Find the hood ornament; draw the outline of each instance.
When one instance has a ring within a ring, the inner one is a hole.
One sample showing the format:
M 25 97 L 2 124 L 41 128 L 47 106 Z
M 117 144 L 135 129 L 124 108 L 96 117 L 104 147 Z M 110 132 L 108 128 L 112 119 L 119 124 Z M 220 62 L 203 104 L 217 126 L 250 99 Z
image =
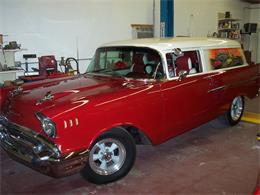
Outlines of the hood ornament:
M 16 96 L 17 96 L 17 95 L 22 93 L 23 89 L 21 86 L 18 86 L 17 88 L 9 92 L 9 94 L 12 98 Z
M 48 92 L 47 92 L 45 96 L 41 99 L 37 100 L 35 105 L 37 106 L 42 104 L 43 103 L 47 101 L 51 101 L 54 97 L 54 95 L 50 93 L 52 92 L 50 91 Z

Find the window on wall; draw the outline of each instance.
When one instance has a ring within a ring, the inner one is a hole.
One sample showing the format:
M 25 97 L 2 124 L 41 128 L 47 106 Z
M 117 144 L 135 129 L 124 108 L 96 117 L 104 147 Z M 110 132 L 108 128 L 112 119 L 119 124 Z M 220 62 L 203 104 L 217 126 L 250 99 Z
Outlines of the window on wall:
M 224 48 L 220 49 L 211 49 L 208 51 L 209 61 L 210 66 L 209 69 L 212 70 L 220 69 L 224 68 L 228 68 L 238 66 L 245 64 L 245 61 L 242 52 L 243 51 L 239 48 Z
M 169 75 L 171 77 L 179 76 L 179 75 L 181 71 L 185 71 L 190 75 L 202 72 L 201 59 L 200 61 L 199 51 L 195 50 L 191 51 L 184 51 L 182 56 L 178 57 L 177 57 L 172 53 L 170 53 L 166 54 L 167 63 L 168 67 Z

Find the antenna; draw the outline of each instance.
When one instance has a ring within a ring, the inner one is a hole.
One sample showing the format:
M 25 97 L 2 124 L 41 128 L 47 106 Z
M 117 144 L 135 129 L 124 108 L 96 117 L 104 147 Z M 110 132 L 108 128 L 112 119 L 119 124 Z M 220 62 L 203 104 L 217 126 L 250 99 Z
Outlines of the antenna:
M 76 59 L 78 63 L 77 64 L 77 72 L 79 75 L 79 52 L 78 39 L 78 35 L 76 38 L 76 58 L 78 59 Z

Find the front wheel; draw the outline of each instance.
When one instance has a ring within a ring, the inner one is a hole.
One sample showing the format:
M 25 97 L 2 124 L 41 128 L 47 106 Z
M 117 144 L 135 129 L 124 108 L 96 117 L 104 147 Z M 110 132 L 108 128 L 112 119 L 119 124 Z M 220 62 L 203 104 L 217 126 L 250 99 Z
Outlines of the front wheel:
M 117 128 L 103 134 L 97 139 L 91 148 L 89 155 L 89 159 L 85 167 L 83 168 L 82 173 L 83 177 L 92 182 L 98 184 L 102 184 L 107 183 L 118 180 L 126 175 L 131 169 L 134 163 L 136 154 L 136 150 L 135 143 L 133 139 L 130 134 L 123 129 Z
M 242 96 L 238 96 L 234 98 L 231 104 L 229 109 L 226 114 L 226 119 L 228 123 L 229 124 L 233 126 L 240 122 L 242 116 L 244 111 L 244 98 Z

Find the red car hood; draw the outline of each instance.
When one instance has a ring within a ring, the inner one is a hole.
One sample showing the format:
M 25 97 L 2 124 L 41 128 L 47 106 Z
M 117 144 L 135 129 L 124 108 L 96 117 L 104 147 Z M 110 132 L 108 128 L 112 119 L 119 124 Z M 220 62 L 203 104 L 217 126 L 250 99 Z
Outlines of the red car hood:
M 59 81 L 55 81 L 51 83 L 46 84 L 42 86 L 31 90 L 27 90 L 23 91 L 21 95 L 18 95 L 15 99 L 15 104 L 20 104 L 13 107 L 20 111 L 22 107 L 33 107 L 39 111 L 44 110 L 53 105 L 57 105 L 66 101 L 75 101 L 80 98 L 85 97 L 89 98 L 89 97 L 116 91 L 123 87 L 124 79 L 118 78 L 105 77 L 95 76 L 82 76 L 78 77 L 73 77 L 69 78 Z M 45 98 L 49 94 L 51 98 Z
M 67 105 L 76 101 L 81 100 L 85 98 L 90 99 L 94 96 L 96 97 L 104 94 L 118 91 L 121 89 L 126 88 L 127 85 L 123 84 L 127 81 L 122 78 L 108 77 L 104 76 L 82 75 L 83 76 L 66 78 L 67 79 L 52 82 L 31 90 L 23 91 L 22 94 L 16 96 L 11 102 L 12 102 L 9 107 L 9 112 L 8 116 L 9 120 L 15 122 L 19 124 L 25 124 L 35 129 L 35 126 L 39 126 L 39 122 L 36 120 L 38 124 L 33 124 L 34 122 L 26 120 L 37 118 L 33 115 L 37 112 L 43 112 L 53 107 L 62 106 Z M 143 84 L 140 84 L 144 82 L 134 82 L 138 85 Z

